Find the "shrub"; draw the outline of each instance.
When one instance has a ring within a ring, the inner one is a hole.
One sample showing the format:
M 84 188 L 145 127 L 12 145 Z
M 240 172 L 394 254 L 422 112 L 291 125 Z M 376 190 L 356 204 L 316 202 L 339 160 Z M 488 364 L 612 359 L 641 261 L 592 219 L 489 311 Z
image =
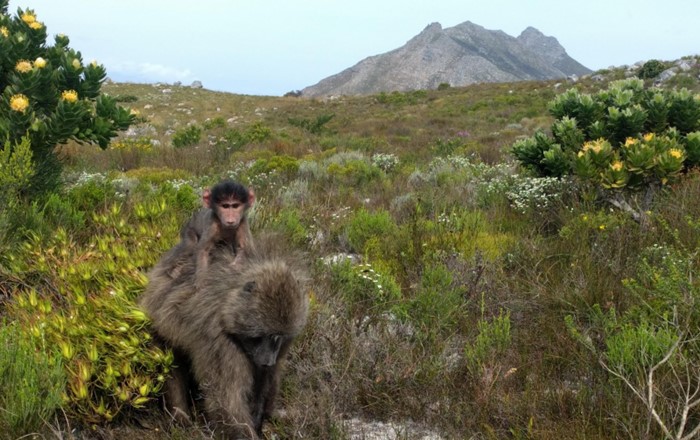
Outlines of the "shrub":
M 510 314 L 507 312 L 500 311 L 498 316 L 489 321 L 484 316 L 477 322 L 478 333 L 473 343 L 466 346 L 464 352 L 466 365 L 469 371 L 476 377 L 480 377 L 485 373 L 485 369 L 494 366 L 505 353 L 510 346 L 511 340 L 511 327 Z
M 388 240 L 396 232 L 397 228 L 388 211 L 381 210 L 374 213 L 371 213 L 364 209 L 361 209 L 354 214 L 347 227 L 347 235 L 348 241 L 352 247 L 357 252 L 364 252 L 365 245 L 367 241 L 374 237 L 380 238 L 383 240 Z
M 697 270 L 695 252 L 689 255 L 684 251 L 667 246 L 654 245 L 641 252 L 636 277 L 622 282 L 631 294 L 631 306 L 622 312 L 610 307 L 607 312 L 597 303 L 591 310 L 588 327 L 577 325 L 573 316 L 566 317 L 566 323 L 572 335 L 598 357 L 604 369 L 620 387 L 641 403 L 647 416 L 647 422 L 637 424 L 634 420 L 625 429 L 640 438 L 654 425 L 658 433 L 655 437 L 691 439 L 700 429 L 697 419 L 686 417 L 700 402 L 697 392 L 697 378 L 700 374 L 700 315 L 699 310 L 700 292 L 692 274 Z M 589 334 L 595 334 L 603 343 L 594 344 Z
M 222 128 L 226 127 L 226 120 L 222 117 L 218 116 L 220 117 L 209 118 L 202 124 L 204 129 L 209 130 L 216 128 Z
M 0 5 L 0 86 L 2 93 L 0 100 L 0 139 L 10 141 L 11 148 L 19 144 L 23 136 L 29 136 L 36 172 L 30 180 L 29 191 L 35 194 L 53 191 L 60 182 L 61 164 L 54 147 L 71 139 L 81 142 L 94 143 L 105 149 L 118 131 L 126 129 L 134 120 L 128 109 L 118 106 L 113 98 L 100 94 L 100 87 L 107 75 L 104 67 L 94 62 L 84 66 L 80 53 L 69 47 L 69 38 L 61 34 L 57 35 L 53 46 L 46 44 L 47 31 L 32 9 L 20 10 L 13 16 L 7 15 L 8 0 L 1 0 Z
M 113 168 L 121 170 L 128 170 L 140 167 L 144 158 L 153 150 L 153 146 L 148 138 L 142 137 L 137 139 L 129 138 L 121 139 L 112 143 L 110 151 L 113 158 Z
M 410 321 L 418 329 L 417 336 L 428 339 L 441 337 L 454 331 L 455 326 L 464 312 L 463 307 L 464 301 L 461 290 L 453 286 L 453 274 L 442 264 L 436 264 L 427 266 L 422 272 L 418 292 L 405 305 L 394 307 L 395 310 L 405 310 L 405 313 L 396 313 L 401 317 Z
M 15 323 L 7 323 L 3 321 L 0 325 L 0 426 L 2 438 L 20 438 L 25 435 L 35 432 L 50 419 L 56 410 L 60 408 L 62 401 L 61 397 L 65 386 L 66 380 L 60 355 L 43 337 L 42 331 L 36 337 L 24 331 Z
M 383 171 L 387 173 L 395 169 L 398 165 L 400 161 L 398 157 L 394 154 L 390 153 L 377 153 L 371 156 L 372 164 Z
M 665 63 L 658 60 L 653 59 L 646 62 L 638 69 L 637 74 L 638 77 L 644 79 L 650 79 L 655 78 L 662 72 L 667 68 Z
M 111 182 L 100 175 L 96 175 L 92 176 L 85 174 L 83 178 L 76 184 L 68 189 L 67 195 L 71 205 L 74 209 L 84 212 L 93 212 L 99 210 L 99 208 L 106 206 L 107 201 L 114 193 L 114 188 Z
M 250 142 L 264 142 L 272 137 L 272 130 L 262 122 L 257 122 L 252 125 L 246 129 L 245 134 L 245 138 Z
M 312 134 L 320 134 L 324 132 L 324 131 L 329 132 L 328 128 L 324 126 L 335 117 L 335 114 L 323 114 L 318 116 L 313 121 L 306 118 L 288 118 L 288 122 L 292 125 L 303 129 L 307 131 Z
M 143 183 L 158 185 L 168 181 L 182 181 L 192 178 L 191 174 L 187 171 L 179 169 L 174 169 L 165 167 L 159 168 L 147 167 L 144 167 L 126 171 L 124 177 L 136 179 Z
M 511 151 L 522 165 L 540 176 L 560 177 L 572 174 L 608 189 L 633 188 L 645 188 L 655 184 L 666 184 L 676 179 L 681 172 L 695 164 L 695 133 L 700 127 L 700 98 L 685 90 L 675 91 L 645 90 L 641 79 L 630 79 L 611 83 L 610 87 L 592 96 L 581 94 L 574 88 L 560 95 L 550 103 L 550 112 L 557 119 L 552 126 L 552 138 L 540 132 L 533 137 L 515 142 Z M 688 160 L 687 148 L 693 150 L 692 159 Z
M 369 264 L 354 265 L 349 261 L 343 261 L 331 265 L 330 269 L 332 289 L 342 295 L 350 306 L 350 310 L 356 313 L 365 313 L 371 308 L 374 316 L 396 305 L 401 298 L 400 288 L 391 276 L 378 272 Z
M 27 186 L 35 172 L 32 156 L 31 146 L 29 138 L 23 137 L 19 143 L 12 146 L 9 140 L 4 142 L 4 147 L 0 152 L 0 204 L 6 205 L 16 202 L 21 190 Z
M 287 237 L 291 244 L 298 247 L 304 246 L 308 242 L 309 233 L 302 222 L 299 214 L 296 209 L 286 208 L 281 211 L 275 220 L 275 227 L 279 229 L 284 236 Z
M 92 214 L 90 227 L 94 232 L 87 243 L 78 244 L 61 227 L 44 243 L 38 237 L 32 240 L 8 258 L 8 267 L 19 282 L 7 309 L 7 316 L 29 334 L 43 337 L 47 346 L 60 348 L 68 383 L 63 391 L 67 413 L 83 422 L 111 421 L 125 410 L 142 408 L 159 393 L 172 362 L 172 355 L 155 346 L 151 338 L 146 315 L 135 306 L 134 300 L 147 281 L 142 269 L 152 266 L 156 257 L 172 242 L 158 237 L 176 237 L 180 219 L 162 199 L 144 203 L 136 203 L 133 212 L 123 210 L 119 205 L 111 205 L 108 209 Z
M 58 194 L 52 194 L 47 197 L 42 210 L 42 213 L 45 220 L 50 224 L 52 229 L 62 228 L 71 231 L 77 231 L 84 228 L 86 223 L 86 215 L 85 211 L 78 210 L 72 204 L 70 199 L 67 199 Z
M 377 101 L 382 104 L 399 105 L 414 105 L 424 100 L 427 96 L 427 92 L 423 90 L 415 90 L 417 91 L 401 92 L 395 91 L 390 93 L 382 92 L 375 96 Z
M 381 178 L 382 174 L 379 168 L 371 165 L 364 158 L 361 160 L 348 160 L 341 164 L 336 162 L 332 162 L 327 167 L 327 172 L 330 177 L 336 179 L 341 184 L 347 184 L 351 186 L 361 186 L 372 182 L 377 179 Z
M 254 174 L 265 174 L 278 172 L 287 177 L 291 178 L 295 176 L 299 169 L 299 162 L 296 158 L 289 156 L 275 156 L 269 159 L 257 159 L 248 172 Z
M 198 126 L 193 124 L 183 128 L 179 129 L 173 134 L 172 139 L 172 145 L 176 148 L 181 148 L 196 145 L 200 142 L 202 134 L 202 129 Z
M 459 150 L 464 146 L 464 141 L 459 138 L 455 138 L 451 139 L 437 139 L 431 149 L 434 155 L 440 157 L 445 157 L 454 155 L 460 152 Z

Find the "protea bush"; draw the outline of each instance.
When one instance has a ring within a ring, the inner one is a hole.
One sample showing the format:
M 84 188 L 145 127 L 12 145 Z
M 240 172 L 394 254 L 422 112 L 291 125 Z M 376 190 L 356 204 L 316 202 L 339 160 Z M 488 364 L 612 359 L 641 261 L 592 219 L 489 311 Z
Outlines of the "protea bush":
M 101 84 L 106 77 L 105 67 L 94 61 L 85 65 L 80 52 L 69 47 L 69 37 L 58 34 L 53 45 L 47 44 L 47 30 L 33 10 L 20 8 L 14 16 L 7 13 L 9 0 L 0 0 L 0 139 L 9 141 L 11 146 L 20 143 L 21 138 L 26 136 L 30 139 L 33 160 L 37 168 L 28 190 L 34 193 L 39 193 L 55 188 L 61 171 L 60 162 L 55 152 L 55 147 L 70 140 L 97 144 L 104 150 L 118 131 L 126 129 L 133 121 L 134 117 L 129 110 L 117 105 L 114 99 L 100 93 Z
M 512 148 L 513 153 L 523 166 L 532 170 L 539 176 L 560 176 L 574 175 L 608 189 L 639 188 L 657 184 L 664 185 L 674 180 L 682 171 L 700 164 L 700 96 L 695 96 L 687 90 L 671 91 L 644 87 L 643 81 L 633 78 L 612 83 L 608 89 L 593 95 L 583 94 L 572 88 L 550 102 L 550 112 L 556 119 L 551 128 L 551 136 L 539 131 L 533 137 L 516 142 Z

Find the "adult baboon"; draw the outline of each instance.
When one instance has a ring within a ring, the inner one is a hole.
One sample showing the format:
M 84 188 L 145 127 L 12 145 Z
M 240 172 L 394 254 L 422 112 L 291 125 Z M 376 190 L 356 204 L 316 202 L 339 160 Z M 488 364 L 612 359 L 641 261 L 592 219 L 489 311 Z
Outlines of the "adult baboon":
M 178 352 L 185 354 L 189 361 L 192 375 L 204 397 L 206 413 L 215 424 L 217 432 L 235 438 L 258 438 L 261 434 L 262 423 L 271 414 L 281 372 L 281 364 L 295 336 L 299 334 L 306 322 L 308 303 L 306 288 L 306 276 L 296 257 L 284 257 L 264 246 L 241 264 L 233 264 L 235 257 L 222 250 L 208 267 L 201 286 L 195 282 L 195 261 L 190 259 L 182 268 L 182 275 L 175 280 L 162 273 L 150 279 L 149 285 L 140 302 L 151 318 L 157 335 Z M 189 373 L 181 369 L 173 375 L 166 387 L 166 401 L 172 414 L 183 416 L 188 414 Z
M 253 190 L 231 180 L 224 180 L 209 189 L 205 189 L 202 196 L 203 208 L 196 212 L 180 230 L 180 242 L 163 256 L 159 263 L 171 278 L 177 278 L 180 274 L 183 266 L 186 261 L 196 255 L 196 275 L 199 279 L 206 271 L 211 252 L 216 247 L 222 247 L 229 250 L 236 258 L 233 264 L 241 264 L 246 255 L 254 252 L 254 244 L 247 220 L 247 211 L 255 204 L 255 195 Z

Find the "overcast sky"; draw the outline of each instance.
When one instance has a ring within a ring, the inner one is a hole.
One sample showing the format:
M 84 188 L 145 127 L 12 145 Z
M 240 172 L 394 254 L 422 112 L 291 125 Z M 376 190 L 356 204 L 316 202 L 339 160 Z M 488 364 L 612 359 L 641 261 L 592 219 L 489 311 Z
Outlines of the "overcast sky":
M 34 9 L 39 20 L 47 26 L 51 45 L 55 34 L 64 33 L 71 39 L 71 47 L 82 52 L 85 63 L 95 60 L 105 65 L 109 77 L 116 81 L 143 82 L 181 82 L 186 85 L 197 79 L 208 89 L 255 95 L 282 95 L 288 91 L 302 89 L 354 65 L 366 57 L 387 52 L 401 46 L 431 23 L 439 22 L 444 29 L 468 21 L 492 30 L 501 30 L 516 38 L 527 26 L 533 26 L 546 35 L 555 37 L 571 57 L 593 70 L 651 59 L 674 60 L 686 55 L 700 54 L 700 0 L 599 0 L 577 1 L 555 0 L 344 0 L 202 0 L 194 1 L 164 0 L 11 0 L 8 12 L 14 13 L 18 7 Z

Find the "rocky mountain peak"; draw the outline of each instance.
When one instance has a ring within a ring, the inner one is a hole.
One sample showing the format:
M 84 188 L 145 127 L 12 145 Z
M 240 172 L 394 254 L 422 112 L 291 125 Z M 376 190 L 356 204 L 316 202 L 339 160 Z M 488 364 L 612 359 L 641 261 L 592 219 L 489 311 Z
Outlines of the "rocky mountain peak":
M 469 20 L 453 27 L 444 29 L 439 23 L 431 23 L 403 46 L 383 54 L 372 56 L 341 72 L 302 90 L 302 95 L 308 97 L 334 95 L 354 95 L 435 88 L 443 82 L 457 87 L 480 82 L 506 82 L 522 80 L 535 80 L 561 78 L 589 73 L 588 69 L 569 57 L 555 38 L 546 36 L 533 27 L 528 27 L 516 38 L 498 30 L 489 30 Z

